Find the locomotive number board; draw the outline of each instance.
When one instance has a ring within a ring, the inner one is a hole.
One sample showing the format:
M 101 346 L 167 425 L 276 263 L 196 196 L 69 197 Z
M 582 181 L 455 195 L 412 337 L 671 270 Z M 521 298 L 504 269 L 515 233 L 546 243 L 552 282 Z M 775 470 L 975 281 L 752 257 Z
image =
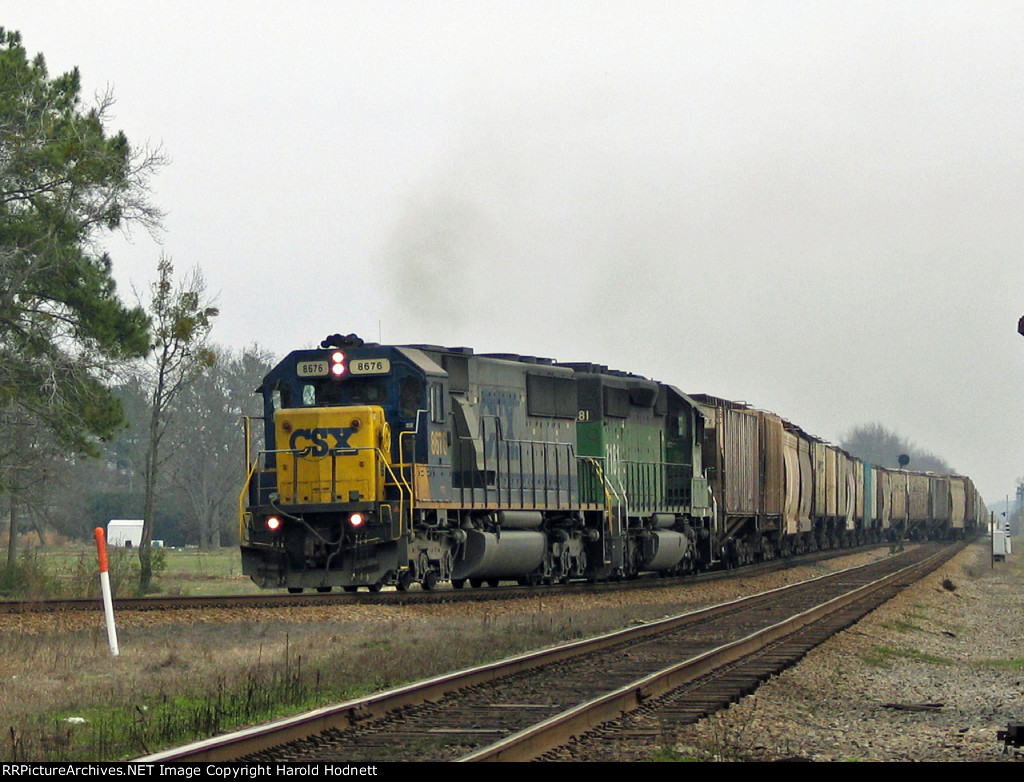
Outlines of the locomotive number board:
M 297 365 L 297 377 L 315 377 L 326 376 L 328 373 L 328 362 L 324 360 L 322 361 L 300 361 Z
M 374 359 L 355 359 L 350 362 L 350 370 L 353 375 L 364 375 L 387 374 L 391 372 L 390 360 L 383 358 L 378 358 Z

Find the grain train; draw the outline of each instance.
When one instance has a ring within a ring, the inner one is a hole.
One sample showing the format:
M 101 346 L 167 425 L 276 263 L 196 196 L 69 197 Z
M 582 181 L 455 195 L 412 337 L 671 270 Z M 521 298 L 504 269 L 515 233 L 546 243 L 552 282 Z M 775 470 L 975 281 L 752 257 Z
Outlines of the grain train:
M 318 349 L 293 351 L 267 374 L 258 390 L 264 401 L 261 436 L 247 426 L 246 444 L 262 439 L 263 447 L 248 453 L 249 470 L 239 504 L 242 569 L 261 587 L 293 591 L 395 587 L 478 586 L 511 579 L 526 585 L 631 577 L 641 573 L 678 574 L 875 541 L 970 535 L 988 519 L 984 504 L 970 478 L 881 468 L 863 462 L 772 413 L 709 395 L 687 395 L 678 388 L 605 366 L 426 345 L 390 346 L 364 342 L 354 335 L 332 335 Z

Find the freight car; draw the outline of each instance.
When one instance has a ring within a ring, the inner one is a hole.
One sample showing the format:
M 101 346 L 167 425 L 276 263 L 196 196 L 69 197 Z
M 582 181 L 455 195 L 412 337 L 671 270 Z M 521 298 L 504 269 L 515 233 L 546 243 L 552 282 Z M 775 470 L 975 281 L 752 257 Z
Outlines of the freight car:
M 426 345 L 391 346 L 365 343 L 354 335 L 332 335 L 317 349 L 291 352 L 263 380 L 262 448 L 248 455 L 249 471 L 239 504 L 243 571 L 262 587 L 295 591 L 420 586 L 428 590 L 445 581 L 457 588 L 513 580 L 525 584 L 631 577 L 643 572 L 678 574 L 909 534 L 970 533 L 983 506 L 968 478 L 877 469 L 810 435 L 776 415 L 706 395 L 689 396 L 677 388 L 605 366 Z

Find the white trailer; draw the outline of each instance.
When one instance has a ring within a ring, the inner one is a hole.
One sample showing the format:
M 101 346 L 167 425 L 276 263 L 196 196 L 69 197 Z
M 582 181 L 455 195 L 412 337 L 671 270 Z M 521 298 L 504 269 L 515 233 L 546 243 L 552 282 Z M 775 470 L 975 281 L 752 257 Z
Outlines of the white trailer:
M 113 519 L 108 522 L 107 529 L 107 545 L 126 548 L 136 548 L 140 545 L 144 520 L 138 519 Z

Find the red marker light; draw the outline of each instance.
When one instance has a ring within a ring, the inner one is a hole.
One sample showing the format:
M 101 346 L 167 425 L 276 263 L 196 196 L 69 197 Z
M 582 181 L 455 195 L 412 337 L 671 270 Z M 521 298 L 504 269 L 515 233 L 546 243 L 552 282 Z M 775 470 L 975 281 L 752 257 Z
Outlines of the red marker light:
M 358 512 L 355 512 L 350 515 L 349 520 L 351 526 L 357 528 L 363 525 L 365 518 L 363 514 Z
M 266 526 L 271 532 L 276 531 L 282 527 L 281 521 L 278 517 L 272 516 L 266 519 Z
M 331 356 L 331 366 L 330 370 L 332 375 L 336 377 L 340 377 L 345 374 L 346 370 L 345 361 L 345 354 L 340 351 L 336 351 Z

